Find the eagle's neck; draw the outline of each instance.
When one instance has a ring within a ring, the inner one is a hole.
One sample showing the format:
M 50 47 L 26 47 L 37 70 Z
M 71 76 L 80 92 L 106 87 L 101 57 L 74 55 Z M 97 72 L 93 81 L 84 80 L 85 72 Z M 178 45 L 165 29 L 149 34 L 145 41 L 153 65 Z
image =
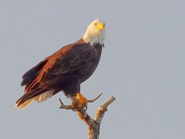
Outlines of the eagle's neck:
M 82 38 L 85 43 L 89 43 L 92 47 L 93 46 L 97 44 L 99 44 L 103 46 L 104 44 L 104 37 L 105 39 L 104 34 L 104 30 L 103 32 L 97 35 L 90 34 L 89 32 L 86 32 L 83 37 L 84 38 Z
M 98 49 L 101 47 L 101 48 L 105 46 L 104 45 L 102 42 L 102 44 L 98 43 L 93 43 L 92 45 L 89 41 L 89 43 L 84 41 L 84 39 L 82 38 L 75 43 L 84 43 L 89 44 L 94 47 Z

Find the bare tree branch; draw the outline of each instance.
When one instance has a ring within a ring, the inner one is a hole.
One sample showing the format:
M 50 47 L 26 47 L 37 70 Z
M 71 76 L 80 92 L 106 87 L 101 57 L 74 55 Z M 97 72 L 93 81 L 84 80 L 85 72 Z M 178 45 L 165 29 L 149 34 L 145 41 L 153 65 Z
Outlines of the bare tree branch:
M 98 124 L 101 124 L 101 122 L 103 118 L 105 111 L 107 111 L 108 104 L 109 106 L 115 99 L 112 95 L 109 99 L 109 100 L 106 101 L 103 105 L 99 107 L 96 113 L 96 115 L 94 119 Z
M 87 100 L 88 104 L 90 102 L 93 102 L 97 100 L 102 94 L 102 93 L 98 95 L 95 99 L 91 100 Z
M 76 110 L 78 115 L 81 120 L 85 122 L 88 126 L 88 129 L 89 139 L 99 139 L 100 127 L 101 122 L 103 118 L 105 111 L 107 111 L 108 104 L 109 106 L 115 99 L 112 95 L 103 105 L 99 107 L 97 111 L 94 119 L 91 118 L 84 109 Z M 64 109 L 68 110 L 70 109 L 74 110 L 74 107 L 71 105 L 64 105 L 62 101 L 61 102 L 61 98 L 60 100 L 59 98 L 61 105 L 60 109 Z M 101 94 L 93 100 L 91 101 L 93 102 L 98 99 L 101 95 Z

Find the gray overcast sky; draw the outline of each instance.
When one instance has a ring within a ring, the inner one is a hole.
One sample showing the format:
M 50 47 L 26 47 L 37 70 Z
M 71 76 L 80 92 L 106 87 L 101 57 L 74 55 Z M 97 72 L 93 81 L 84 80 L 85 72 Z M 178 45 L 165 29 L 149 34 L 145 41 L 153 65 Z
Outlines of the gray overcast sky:
M 67 104 L 71 104 L 70 100 L 66 98 L 62 92 L 56 95 L 47 101 L 39 104 L 35 101 L 24 110 L 19 111 L 13 107 L 16 101 L 23 93 L 23 88 L 20 88 L 21 76 L 30 68 L 46 57 L 58 50 L 63 46 L 76 41 L 82 37 L 85 32 L 86 28 L 94 19 L 99 18 L 106 22 L 106 37 L 105 46 L 100 63 L 96 71 L 91 78 L 82 84 L 82 92 L 88 99 L 93 98 L 97 95 L 102 92 L 103 96 L 93 104 L 89 104 L 88 112 L 93 118 L 98 107 L 108 99 L 112 95 L 118 99 L 111 105 L 102 122 L 100 139 L 110 139 L 114 138 L 127 139 L 185 139 L 185 45 L 185 0 L 101 0 L 78 0 L 74 1 L 62 0 L 0 0 L 0 40 L 1 44 L 0 59 L 0 90 L 1 94 L 0 101 L 0 139 L 56 139 L 63 138 L 67 139 L 78 138 L 88 138 L 87 127 L 78 117 L 77 114 L 71 111 L 59 110 L 60 103 L 57 98 L 61 98 Z

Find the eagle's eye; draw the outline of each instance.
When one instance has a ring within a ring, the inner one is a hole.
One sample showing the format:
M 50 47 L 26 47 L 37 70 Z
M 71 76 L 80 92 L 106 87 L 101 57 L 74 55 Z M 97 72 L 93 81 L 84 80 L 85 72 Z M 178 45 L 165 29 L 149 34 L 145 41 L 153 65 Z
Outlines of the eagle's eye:
M 94 26 L 98 25 L 96 24 L 98 23 L 94 23 Z

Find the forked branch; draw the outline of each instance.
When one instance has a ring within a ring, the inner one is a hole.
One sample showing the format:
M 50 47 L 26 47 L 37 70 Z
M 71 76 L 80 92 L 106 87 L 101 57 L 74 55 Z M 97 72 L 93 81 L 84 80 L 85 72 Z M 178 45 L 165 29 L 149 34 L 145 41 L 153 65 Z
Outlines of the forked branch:
M 77 113 L 80 119 L 85 122 L 88 126 L 88 129 L 89 139 L 99 139 L 100 127 L 101 122 L 103 118 L 105 111 L 107 111 L 107 107 L 115 100 L 115 97 L 111 96 L 103 105 L 99 107 L 96 113 L 96 115 L 94 119 L 89 116 L 86 111 L 86 110 L 83 109 L 77 110 Z M 69 110 L 70 109 L 74 110 L 73 106 L 69 105 L 64 105 L 62 101 L 61 102 L 61 98 L 60 100 L 59 98 L 61 105 L 60 109 L 65 109 Z M 94 99 L 89 101 L 88 99 L 88 102 L 93 102 L 98 99 L 101 95 L 101 93 L 99 96 Z

